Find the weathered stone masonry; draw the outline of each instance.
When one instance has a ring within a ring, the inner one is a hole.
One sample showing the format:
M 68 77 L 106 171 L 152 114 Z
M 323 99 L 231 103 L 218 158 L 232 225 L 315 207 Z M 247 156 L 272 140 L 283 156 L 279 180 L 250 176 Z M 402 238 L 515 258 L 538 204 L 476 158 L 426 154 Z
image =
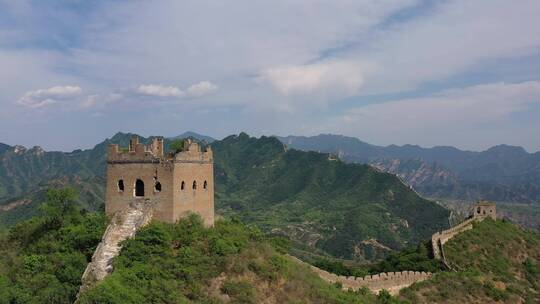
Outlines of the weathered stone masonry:
M 294 257 L 289 257 L 297 262 L 308 266 L 324 280 L 330 283 L 340 283 L 343 289 L 347 290 L 348 289 L 357 290 L 365 287 L 371 290 L 372 292 L 377 293 L 384 289 L 394 295 L 398 293 L 400 289 L 407 287 L 416 282 L 422 281 L 430 278 L 432 274 L 428 272 L 422 272 L 408 271 L 383 273 L 362 277 L 349 277 L 336 275 L 304 262 Z

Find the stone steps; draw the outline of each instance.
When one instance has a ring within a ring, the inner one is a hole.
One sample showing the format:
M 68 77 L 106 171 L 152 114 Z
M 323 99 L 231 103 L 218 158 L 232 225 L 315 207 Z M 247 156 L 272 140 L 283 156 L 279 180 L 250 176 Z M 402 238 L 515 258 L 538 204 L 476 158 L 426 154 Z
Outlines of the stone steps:
M 134 236 L 138 229 L 150 222 L 153 213 L 152 202 L 136 200 L 132 202 L 123 210 L 116 213 L 113 217 L 93 255 L 92 260 L 88 265 L 81 279 L 82 283 L 78 294 L 90 288 L 102 280 L 113 271 L 112 261 L 120 253 L 121 247 L 121 242 Z

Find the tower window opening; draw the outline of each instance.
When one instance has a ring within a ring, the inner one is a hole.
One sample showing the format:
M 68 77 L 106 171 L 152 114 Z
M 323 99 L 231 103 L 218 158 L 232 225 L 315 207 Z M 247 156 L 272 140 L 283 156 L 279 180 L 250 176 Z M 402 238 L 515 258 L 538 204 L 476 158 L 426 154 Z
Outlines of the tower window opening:
M 118 191 L 120 192 L 124 192 L 124 183 L 122 179 L 121 178 L 118 182 Z
M 181 183 L 181 190 L 184 190 L 185 188 L 185 183 L 183 180 Z
M 196 181 L 193 181 L 193 186 L 192 187 L 194 190 L 197 189 L 197 185 Z
M 161 185 L 161 183 L 160 182 L 156 182 L 155 185 L 154 189 L 156 193 L 157 192 L 160 192 L 162 188 Z
M 145 195 L 144 187 L 144 183 L 141 179 L 137 179 L 135 183 L 135 197 L 144 197 Z
M 480 214 L 481 212 L 481 210 L 479 206 L 477 209 L 477 213 Z
M 203 184 L 203 189 L 207 189 L 208 185 L 207 181 L 205 180 Z

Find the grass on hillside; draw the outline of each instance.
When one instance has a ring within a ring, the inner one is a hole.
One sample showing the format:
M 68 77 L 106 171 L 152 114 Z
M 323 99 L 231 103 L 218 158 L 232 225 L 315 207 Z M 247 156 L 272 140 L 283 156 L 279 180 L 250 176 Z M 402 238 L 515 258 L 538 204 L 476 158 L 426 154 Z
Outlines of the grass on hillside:
M 53 189 L 48 191 L 46 201 L 41 210 L 41 215 L 20 223 L 7 230 L 3 230 L 0 234 L 0 303 L 72 303 L 80 285 L 80 278 L 98 243 L 106 226 L 106 217 L 102 214 L 91 214 L 83 213 L 74 206 L 75 195 L 73 190 L 67 189 L 57 190 Z
M 256 228 L 244 225 L 237 221 L 223 220 L 216 222 L 215 227 L 208 229 L 204 228 L 199 217 L 193 216 L 173 224 L 153 223 L 139 231 L 136 237 L 125 242 L 121 255 L 114 261 L 115 271 L 97 286 L 84 294 L 80 299 L 80 303 L 282 303 L 378 303 L 385 300 L 369 293 L 344 292 L 338 287 L 325 283 L 305 265 L 301 265 L 289 259 L 267 241 L 262 233 Z
M 455 272 L 439 272 L 431 280 L 415 284 L 401 293 L 401 298 L 409 300 L 415 303 L 490 303 L 494 302 L 515 303 L 540 303 L 540 236 L 533 232 L 521 229 L 517 226 L 506 221 L 495 221 L 488 219 L 480 223 L 475 223 L 473 229 L 460 234 L 445 244 L 445 252 L 448 262 L 459 271 Z

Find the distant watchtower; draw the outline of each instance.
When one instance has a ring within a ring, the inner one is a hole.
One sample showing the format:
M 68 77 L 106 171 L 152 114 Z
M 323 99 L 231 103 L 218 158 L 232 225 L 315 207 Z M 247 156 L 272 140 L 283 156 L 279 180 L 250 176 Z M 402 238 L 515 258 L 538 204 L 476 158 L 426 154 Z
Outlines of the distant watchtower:
M 206 226 L 212 226 L 214 222 L 214 195 L 213 158 L 212 149 L 208 146 L 204 152 L 198 143 L 189 140 L 185 140 L 183 150 L 176 153 L 171 153 L 164 156 L 163 138 L 154 138 L 150 145 L 141 144 L 138 137 L 131 138 L 128 150 L 120 150 L 118 145 L 114 144 L 108 146 L 107 164 L 106 214 L 110 215 L 125 208 L 132 200 L 149 201 L 155 203 L 154 214 L 153 218 L 164 222 L 173 223 L 189 212 L 198 213 L 202 218 Z
M 496 204 L 492 202 L 484 200 L 480 200 L 473 205 L 473 218 L 490 217 L 494 220 L 496 220 Z

